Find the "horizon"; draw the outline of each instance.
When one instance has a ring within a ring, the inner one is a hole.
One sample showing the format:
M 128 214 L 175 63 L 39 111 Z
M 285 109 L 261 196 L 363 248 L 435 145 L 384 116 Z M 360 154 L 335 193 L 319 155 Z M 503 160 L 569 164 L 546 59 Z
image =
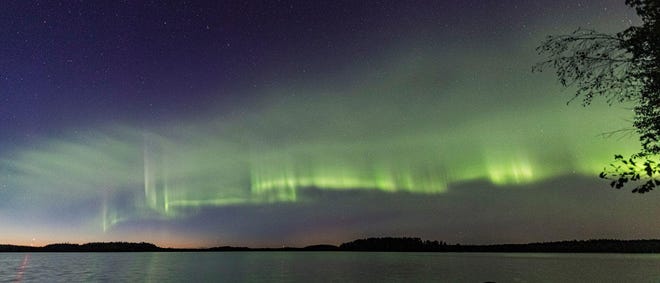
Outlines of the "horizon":
M 598 99 L 587 108 L 572 100 L 575 90 L 561 88 L 552 72 L 532 73 L 530 67 L 541 60 L 534 49 L 547 35 L 570 33 L 579 27 L 614 33 L 640 22 L 636 14 L 620 0 L 576 1 L 417 1 L 408 3 L 397 1 L 316 3 L 312 1 L 288 1 L 273 3 L 199 1 L 195 3 L 48 3 L 8 2 L 0 14 L 0 26 L 4 26 L 0 59 L 0 242 L 26 246 L 67 241 L 78 243 L 121 241 L 154 243 L 159 246 L 191 248 L 223 245 L 257 247 L 305 246 L 385 235 L 406 235 L 455 243 L 524 243 L 601 238 L 644 239 L 660 238 L 658 193 L 638 194 L 612 189 L 597 176 L 616 154 L 629 154 L 639 150 L 639 142 L 633 134 L 609 137 L 605 134 L 629 127 L 633 112 L 624 105 L 610 106 Z
M 465 243 L 451 243 L 436 239 L 427 239 L 416 237 L 400 236 L 402 237 L 382 236 L 377 237 L 372 237 L 349 240 L 336 243 L 319 243 L 301 246 L 257 246 L 235 245 L 221 245 L 213 246 L 191 247 L 181 247 L 163 246 L 145 241 L 134 242 L 120 241 L 97 241 L 76 243 L 72 242 L 64 242 L 50 243 L 43 245 L 19 245 L 8 243 L 0 243 L 0 245 L 33 248 L 42 248 L 53 245 L 76 245 L 80 246 L 90 244 L 149 244 L 164 249 L 180 249 L 203 250 L 217 248 L 226 248 L 224 247 L 235 248 L 262 249 L 273 249 L 275 250 L 285 248 L 302 249 L 308 247 L 329 245 L 330 246 L 340 247 L 343 244 L 351 243 L 357 241 L 363 240 L 394 239 L 418 239 L 424 242 L 438 242 L 448 246 L 489 246 L 512 245 L 548 244 L 555 243 L 606 241 L 633 242 L 638 241 L 660 241 L 660 238 L 634 239 L 620 239 L 602 238 L 580 239 L 558 240 L 539 242 L 509 243 L 485 243 L 481 244 Z

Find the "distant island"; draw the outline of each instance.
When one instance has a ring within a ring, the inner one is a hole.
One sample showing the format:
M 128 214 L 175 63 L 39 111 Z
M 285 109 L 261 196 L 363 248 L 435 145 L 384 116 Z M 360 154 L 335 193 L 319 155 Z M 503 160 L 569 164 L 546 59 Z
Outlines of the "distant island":
M 162 248 L 150 243 L 108 242 L 101 242 L 81 244 L 72 244 L 68 243 L 52 244 L 41 247 L 10 245 L 0 245 L 0 252 L 226 252 L 249 251 L 332 251 L 355 252 L 472 252 L 495 253 L 501 252 L 530 253 L 660 253 L 660 240 L 655 239 L 647 240 L 614 240 L 610 239 L 582 240 L 519 244 L 473 245 L 449 244 L 443 242 L 423 240 L 419 238 L 403 237 L 384 237 L 382 238 L 370 238 L 356 240 L 338 245 L 314 245 L 300 248 L 296 247 L 270 248 L 255 248 L 224 246 L 209 248 L 190 249 L 182 248 Z

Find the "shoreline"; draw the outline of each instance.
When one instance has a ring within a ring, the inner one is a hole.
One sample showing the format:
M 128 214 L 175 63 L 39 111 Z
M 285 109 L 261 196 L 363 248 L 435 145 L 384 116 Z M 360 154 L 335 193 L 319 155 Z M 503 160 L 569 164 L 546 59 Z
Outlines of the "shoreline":
M 660 240 L 655 239 L 643 240 L 612 240 L 608 239 L 592 240 L 580 240 L 538 243 L 513 244 L 473 245 L 450 244 L 436 241 L 424 241 L 419 238 L 396 238 L 389 237 L 361 239 L 345 243 L 338 246 L 325 244 L 302 247 L 258 248 L 223 246 L 207 248 L 163 248 L 150 243 L 108 242 L 103 242 L 80 244 L 52 244 L 40 247 L 13 245 L 0 245 L 0 253 L 23 253 L 27 252 L 44 253 L 93 253 L 116 252 L 408 252 L 431 253 L 582 253 L 649 254 L 660 253 Z

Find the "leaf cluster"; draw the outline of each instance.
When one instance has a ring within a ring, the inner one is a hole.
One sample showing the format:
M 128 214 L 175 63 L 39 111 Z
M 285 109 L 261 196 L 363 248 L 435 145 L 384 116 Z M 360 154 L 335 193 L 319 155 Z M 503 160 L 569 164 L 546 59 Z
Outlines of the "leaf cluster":
M 644 156 L 634 155 L 627 159 L 626 159 L 621 155 L 614 155 L 614 162 L 610 164 L 610 168 L 605 168 L 599 175 L 600 178 L 610 180 L 610 186 L 613 188 L 620 189 L 630 182 L 636 184 L 632 191 L 634 193 L 645 193 L 653 190 L 656 186 L 660 186 L 660 164 L 651 159 Z
M 595 97 L 605 97 L 608 104 L 630 101 L 636 97 L 640 84 L 632 74 L 637 71 L 636 66 L 632 63 L 631 54 L 625 47 L 625 39 L 623 34 L 612 35 L 603 33 L 599 33 L 593 30 L 580 28 L 567 35 L 550 35 L 536 48 L 539 54 L 545 56 L 545 60 L 533 66 L 533 71 L 541 72 L 549 68 L 554 69 L 560 84 L 565 87 L 573 87 L 577 89 L 573 99 L 582 98 L 583 105 L 589 105 Z

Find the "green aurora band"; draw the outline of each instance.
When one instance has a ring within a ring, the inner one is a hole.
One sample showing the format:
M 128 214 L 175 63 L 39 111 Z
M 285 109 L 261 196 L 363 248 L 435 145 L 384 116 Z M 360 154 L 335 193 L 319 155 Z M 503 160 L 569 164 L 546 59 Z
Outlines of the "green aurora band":
M 102 204 L 92 223 L 104 231 L 123 220 L 184 217 L 205 206 L 251 205 L 307 201 L 299 192 L 306 189 L 333 190 L 373 190 L 419 194 L 443 194 L 454 184 L 477 180 L 486 180 L 503 188 L 523 188 L 525 184 L 572 174 L 595 176 L 614 154 L 635 151 L 636 139 L 601 138 L 601 133 L 626 127 L 630 111 L 599 105 L 583 108 L 577 104 L 565 105 L 566 97 L 550 94 L 558 91 L 550 77 L 542 75 L 530 78 L 527 67 L 505 65 L 506 59 L 491 64 L 467 65 L 472 67 L 448 66 L 464 73 L 454 78 L 437 78 L 448 65 L 421 54 L 404 60 L 396 66 L 341 89 L 315 90 L 311 88 L 264 90 L 257 103 L 239 106 L 243 110 L 207 116 L 203 119 L 183 119 L 168 121 L 157 127 L 147 129 L 124 125 L 105 125 L 92 130 L 52 137 L 23 148 L 15 148 L 9 157 L 1 159 L 0 167 L 10 189 L 34 196 L 47 206 L 49 198 L 61 195 L 74 200 L 99 199 Z M 513 67 L 528 81 L 513 81 L 504 85 L 505 78 L 488 70 Z M 470 74 L 480 74 L 479 84 L 472 81 Z

